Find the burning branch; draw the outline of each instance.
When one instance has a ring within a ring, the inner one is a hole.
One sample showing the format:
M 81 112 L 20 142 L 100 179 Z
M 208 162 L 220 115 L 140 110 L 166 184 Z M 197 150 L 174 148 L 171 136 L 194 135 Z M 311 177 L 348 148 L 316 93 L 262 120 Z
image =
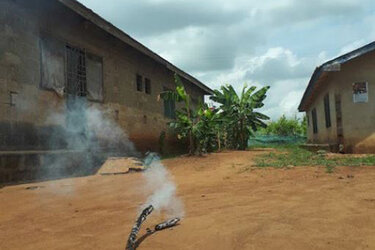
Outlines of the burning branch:
M 135 248 L 135 244 L 137 235 L 140 229 L 141 225 L 146 219 L 147 217 L 153 210 L 154 209 L 152 205 L 146 207 L 139 216 L 133 227 L 129 236 L 126 248 L 128 250 L 134 250 Z
M 180 218 L 174 218 L 169 220 L 168 220 L 155 226 L 155 231 L 159 231 L 167 228 L 175 226 L 180 220 Z
M 146 220 L 147 216 L 150 215 L 154 208 L 151 204 L 150 206 L 146 207 L 139 216 L 132 229 L 127 242 L 126 250 L 135 250 L 140 243 L 148 236 L 153 234 L 154 232 L 158 231 L 175 226 L 180 220 L 180 218 L 173 218 L 156 225 L 153 231 L 148 228 L 147 229 L 147 234 L 142 237 L 137 241 L 136 240 L 138 234 L 142 223 Z

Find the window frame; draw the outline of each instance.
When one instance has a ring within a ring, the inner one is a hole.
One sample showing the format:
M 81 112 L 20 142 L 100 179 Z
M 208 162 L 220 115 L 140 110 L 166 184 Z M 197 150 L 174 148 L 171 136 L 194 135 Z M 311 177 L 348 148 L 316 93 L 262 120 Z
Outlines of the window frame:
M 316 108 L 313 108 L 311 112 L 312 117 L 313 133 L 313 134 L 317 134 L 318 132 L 318 128 L 317 113 Z
M 310 117 L 308 112 L 306 112 L 306 114 L 307 126 L 310 127 Z
M 92 102 L 103 103 L 104 101 L 104 59 L 102 55 L 95 54 L 90 52 L 91 51 L 86 50 L 86 85 L 87 99 Z M 91 73 L 90 68 L 90 63 L 91 63 L 94 62 L 101 64 L 100 73 L 101 75 L 99 79 L 100 81 L 100 93 L 95 99 L 91 94 L 92 87 L 92 83 L 90 80 Z
M 15 107 L 17 105 L 18 95 L 20 93 L 13 91 L 9 91 L 9 105 L 13 107 Z
M 326 128 L 330 128 L 332 125 L 331 121 L 330 106 L 329 93 L 327 93 L 324 97 L 324 106 L 325 118 L 325 122 Z
M 151 84 L 151 80 L 149 78 L 145 77 L 144 81 L 145 85 L 145 93 L 149 95 L 151 95 L 152 91 Z
M 68 43 L 65 46 L 65 86 L 64 90 L 65 94 L 79 96 L 83 97 L 87 97 L 87 77 L 86 54 L 86 50 L 77 46 L 72 45 Z M 78 62 L 74 59 L 78 58 Z
M 143 79 L 142 75 L 138 74 L 136 74 L 136 88 L 137 92 L 143 92 Z
M 163 101 L 164 115 L 165 117 L 171 119 L 175 119 L 176 117 L 176 104 L 174 100 L 165 100 Z M 171 91 L 171 89 L 164 87 L 163 86 L 163 91 Z

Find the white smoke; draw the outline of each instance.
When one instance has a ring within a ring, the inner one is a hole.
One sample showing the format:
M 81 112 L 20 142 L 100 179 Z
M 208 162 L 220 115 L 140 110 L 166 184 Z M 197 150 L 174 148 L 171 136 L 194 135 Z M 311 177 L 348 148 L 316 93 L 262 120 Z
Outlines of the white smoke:
M 184 216 L 184 208 L 183 203 L 176 193 L 176 185 L 167 169 L 165 167 L 161 162 L 159 157 L 153 153 L 150 153 L 144 160 L 146 166 L 146 170 L 143 174 L 146 182 L 145 187 L 147 192 L 151 193 L 148 198 L 143 208 L 149 205 L 153 205 L 156 211 L 165 213 L 167 217 L 171 218 L 174 217 L 180 217 L 180 218 Z
M 139 156 L 139 154 L 123 129 L 117 123 L 114 119 L 112 111 L 88 102 L 85 99 L 75 98 L 73 102 L 67 103 L 61 110 L 53 109 L 47 119 L 47 124 L 59 124 L 58 129 L 54 130 L 49 139 L 50 148 L 59 148 L 63 147 L 69 150 L 77 151 L 81 156 L 76 159 L 69 154 L 61 154 L 57 157 L 46 157 L 43 168 L 42 177 L 59 177 L 72 176 L 70 169 L 81 169 L 82 173 L 74 173 L 80 175 L 92 174 L 92 170 L 99 164 L 96 161 L 99 155 L 104 158 L 111 156 L 115 152 L 117 156 Z M 182 201 L 177 197 L 175 184 L 172 177 L 155 153 L 151 153 L 143 160 L 147 170 L 142 173 L 145 181 L 145 190 L 149 196 L 144 206 L 152 205 L 157 212 L 164 213 L 168 218 L 184 216 L 184 209 Z M 74 187 L 69 185 L 56 187 L 56 193 L 61 194 L 68 194 L 74 191 Z M 84 157 L 84 162 L 82 162 L 82 154 Z
M 81 99 L 77 98 L 69 104 L 70 108 L 66 107 L 60 111 L 52 110 L 47 118 L 47 123 L 60 125 L 63 131 L 56 131 L 51 135 L 52 139 L 63 138 L 66 144 L 68 149 L 94 149 L 99 148 L 107 150 L 115 148 L 116 149 L 129 154 L 135 154 L 136 152 L 134 145 L 128 138 L 127 134 L 124 131 L 113 119 L 111 110 L 100 107 L 96 107 L 95 104 L 87 102 L 84 98 Z M 55 148 L 55 141 L 50 139 L 50 147 Z
M 52 109 L 46 119 L 46 124 L 50 124 L 53 129 L 48 137 L 48 148 L 62 150 L 63 152 L 58 154 L 45 156 L 40 170 L 38 174 L 39 178 L 46 179 L 85 175 L 94 173 L 105 159 L 110 156 L 138 156 L 139 154 L 125 132 L 116 122 L 110 109 L 107 109 L 102 106 L 87 102 L 84 98 L 81 99 L 77 97 L 73 100 L 66 100 L 61 109 Z

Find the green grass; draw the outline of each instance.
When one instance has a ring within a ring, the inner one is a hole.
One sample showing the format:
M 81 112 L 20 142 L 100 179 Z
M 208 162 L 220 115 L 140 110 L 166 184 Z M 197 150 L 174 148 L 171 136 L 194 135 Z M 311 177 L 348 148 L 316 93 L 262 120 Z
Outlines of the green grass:
M 301 148 L 297 145 L 292 145 L 271 145 L 271 147 L 276 149 L 276 151 L 263 154 L 259 156 L 255 160 L 255 166 L 260 167 L 273 167 L 280 168 L 294 166 L 326 166 L 326 173 L 333 173 L 335 166 L 375 166 L 375 155 L 370 155 L 363 157 L 358 157 L 347 155 L 343 157 L 326 157 L 325 154 L 320 154 L 309 151 Z

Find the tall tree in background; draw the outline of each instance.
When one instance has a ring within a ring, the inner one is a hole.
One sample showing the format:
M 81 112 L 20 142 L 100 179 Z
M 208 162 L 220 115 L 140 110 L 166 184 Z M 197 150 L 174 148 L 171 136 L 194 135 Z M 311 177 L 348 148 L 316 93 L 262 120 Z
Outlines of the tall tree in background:
M 247 148 L 250 135 L 260 127 L 265 127 L 267 126 L 264 121 L 269 119 L 269 117 L 257 111 L 256 110 L 264 106 L 263 102 L 267 95 L 266 94 L 270 87 L 268 86 L 262 88 L 255 92 L 256 88 L 255 86 L 249 87 L 249 88 L 245 85 L 242 90 L 240 97 L 231 85 L 221 86 L 221 90 L 214 90 L 214 95 L 210 97 L 210 99 L 220 104 L 219 108 L 221 116 L 226 118 L 225 128 L 226 138 L 228 138 L 230 148 L 244 150 Z

